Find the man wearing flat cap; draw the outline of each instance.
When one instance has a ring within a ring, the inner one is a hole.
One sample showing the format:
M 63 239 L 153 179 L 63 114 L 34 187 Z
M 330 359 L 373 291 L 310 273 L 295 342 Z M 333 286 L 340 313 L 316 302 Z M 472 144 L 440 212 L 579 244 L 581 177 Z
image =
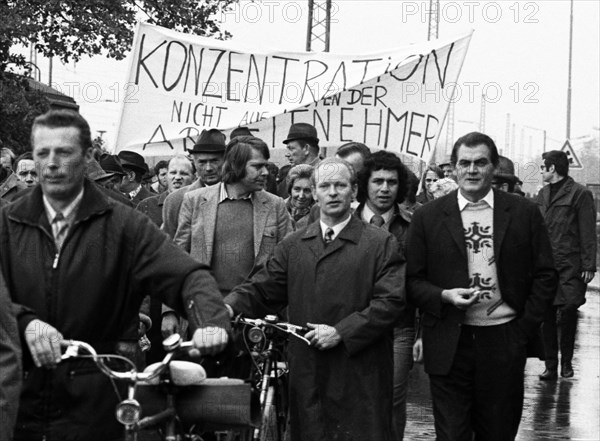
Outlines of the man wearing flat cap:
M 277 179 L 278 183 L 277 194 L 284 198 L 289 196 L 286 183 L 286 178 L 290 168 L 300 164 L 307 164 L 316 167 L 320 161 L 319 154 L 319 140 L 315 127 L 307 123 L 296 123 L 291 125 L 287 138 L 283 142 L 286 146 L 287 150 L 286 157 L 291 164 L 281 168 Z
M 146 198 L 153 196 L 154 194 L 141 185 L 144 175 L 148 173 L 149 169 L 142 156 L 136 152 L 124 150 L 117 155 L 126 174 L 122 179 L 120 187 L 120 191 L 130 198 L 134 207 Z
M 190 185 L 174 191 L 164 200 L 163 211 L 163 224 L 161 229 L 167 233 L 171 238 L 174 238 L 178 225 L 178 217 L 183 198 L 186 193 L 203 187 L 219 183 L 221 179 L 221 168 L 223 161 L 223 157 L 225 150 L 225 135 L 217 129 L 210 129 L 202 131 L 195 145 L 189 152 L 192 156 L 198 179 Z

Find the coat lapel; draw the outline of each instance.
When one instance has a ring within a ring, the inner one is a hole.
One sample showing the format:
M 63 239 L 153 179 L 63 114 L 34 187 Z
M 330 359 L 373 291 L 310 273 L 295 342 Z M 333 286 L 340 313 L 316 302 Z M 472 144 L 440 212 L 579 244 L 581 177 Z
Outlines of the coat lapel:
M 309 248 L 313 254 L 316 261 L 322 255 L 325 248 L 321 233 L 320 222 L 317 220 L 311 224 L 307 227 L 305 232 L 302 237 L 302 240 L 306 242 Z
M 265 227 L 269 211 L 268 200 L 263 194 L 264 190 L 254 193 L 253 210 L 254 247 L 254 257 L 258 255 L 261 245 Z
M 211 262 L 214 241 L 214 237 L 217 219 L 218 199 L 219 195 L 220 185 L 216 185 L 209 188 L 207 186 L 206 195 L 206 199 L 203 200 L 198 207 L 199 215 L 202 220 L 200 223 L 203 229 L 205 245 L 204 249 L 206 253 L 205 262 Z
M 345 242 L 350 241 L 357 243 L 359 242 L 362 231 L 363 225 L 362 221 L 355 216 L 352 216 L 350 221 L 343 229 L 332 243 L 325 247 L 323 243 L 324 250 L 319 260 L 321 260 L 334 253 L 344 246 Z
M 458 207 L 457 194 L 456 192 L 452 192 L 446 199 L 443 211 L 445 215 L 444 224 L 449 231 L 453 239 L 462 254 L 466 259 L 466 246 L 464 237 L 464 233 L 461 215 Z
M 493 227 L 494 245 L 494 254 L 496 262 L 498 262 L 499 254 L 504 237 L 511 220 L 510 211 L 510 205 L 502 192 L 498 191 L 494 191 Z

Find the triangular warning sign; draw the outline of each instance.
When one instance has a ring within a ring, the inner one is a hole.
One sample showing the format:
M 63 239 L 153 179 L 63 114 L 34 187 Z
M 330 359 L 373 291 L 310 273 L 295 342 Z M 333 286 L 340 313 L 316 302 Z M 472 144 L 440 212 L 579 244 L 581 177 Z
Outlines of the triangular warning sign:
M 566 141 L 561 149 L 561 151 L 565 152 L 568 158 L 569 162 L 569 167 L 571 170 L 576 169 L 584 169 L 582 164 L 575 153 L 575 152 L 568 139 Z

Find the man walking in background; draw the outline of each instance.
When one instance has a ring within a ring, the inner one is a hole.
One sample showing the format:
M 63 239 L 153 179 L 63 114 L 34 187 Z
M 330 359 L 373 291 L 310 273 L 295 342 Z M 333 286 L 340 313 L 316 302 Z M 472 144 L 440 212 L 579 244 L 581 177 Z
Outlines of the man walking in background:
M 558 354 L 560 346 L 561 360 L 561 375 L 566 378 L 574 377 L 572 362 L 577 324 L 578 307 L 584 304 L 587 285 L 593 278 L 596 270 L 596 255 L 597 239 L 595 230 L 596 214 L 592 193 L 583 186 L 577 183 L 569 175 L 569 160 L 564 152 L 555 150 L 543 153 L 541 169 L 543 181 L 548 184 L 539 193 L 537 203 L 547 224 L 552 246 L 555 264 L 559 274 L 559 286 L 552 306 L 549 310 L 542 327 L 545 355 L 546 371 L 540 375 L 540 380 L 556 380 L 558 373 Z M 560 327 L 560 345 L 558 339 L 558 327 Z

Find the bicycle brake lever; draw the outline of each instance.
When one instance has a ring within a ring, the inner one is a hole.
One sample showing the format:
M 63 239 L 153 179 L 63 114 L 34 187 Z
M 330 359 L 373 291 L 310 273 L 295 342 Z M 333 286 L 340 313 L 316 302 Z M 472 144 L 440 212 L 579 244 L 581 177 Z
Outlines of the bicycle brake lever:
M 64 354 L 61 356 L 61 360 L 65 360 L 70 358 L 77 357 L 79 354 L 79 349 L 77 346 L 69 345 L 66 350 Z

